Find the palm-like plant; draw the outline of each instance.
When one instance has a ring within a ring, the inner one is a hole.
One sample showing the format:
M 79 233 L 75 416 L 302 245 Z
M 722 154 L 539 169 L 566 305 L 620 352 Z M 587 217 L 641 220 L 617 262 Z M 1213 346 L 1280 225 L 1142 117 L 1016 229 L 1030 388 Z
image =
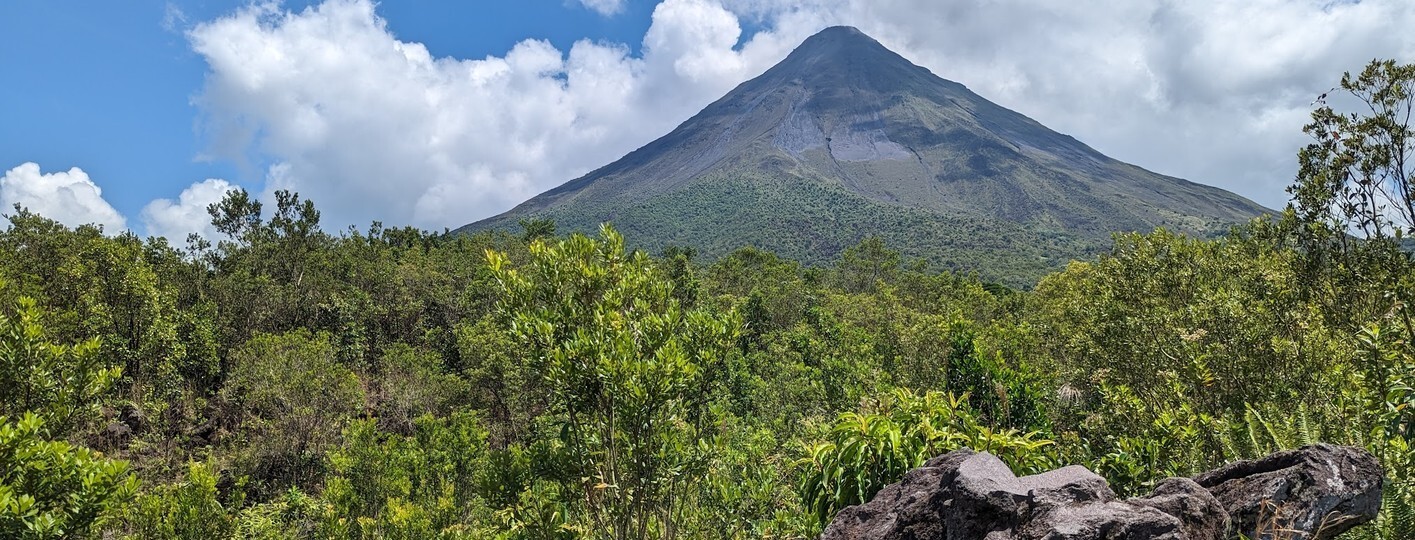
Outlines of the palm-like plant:
M 930 392 L 920 395 L 903 389 L 894 391 L 874 412 L 841 414 L 822 440 L 807 447 L 807 456 L 798 462 L 802 472 L 798 488 L 803 502 L 823 527 L 843 507 L 865 503 L 887 485 L 897 481 L 909 470 L 920 466 L 932 456 L 963 447 L 994 453 L 1022 473 L 1037 472 L 1056 462 L 1045 449 L 1053 443 L 1036 432 L 1023 433 L 1012 429 L 997 429 L 980 423 L 975 412 L 967 406 L 967 396 Z

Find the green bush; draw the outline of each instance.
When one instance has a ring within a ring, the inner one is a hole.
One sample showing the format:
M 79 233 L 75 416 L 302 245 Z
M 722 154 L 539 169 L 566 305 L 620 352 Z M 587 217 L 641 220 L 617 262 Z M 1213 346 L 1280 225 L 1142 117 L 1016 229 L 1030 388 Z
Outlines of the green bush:
M 489 526 L 490 513 L 478 491 L 482 476 L 487 474 L 486 432 L 473 413 L 456 413 L 444 418 L 422 417 L 414 421 L 414 434 L 409 436 L 380 432 L 373 421 L 353 421 L 345 431 L 343 445 L 329 456 L 329 473 L 324 492 L 331 513 L 321 529 L 324 536 L 341 538 L 455 538 Z
M 50 341 L 42 324 L 43 313 L 34 299 L 22 297 L 18 300 L 15 315 L 0 314 L 0 416 L 18 417 L 29 412 L 40 415 L 43 428 L 61 436 L 68 434 L 77 423 L 97 410 L 99 398 L 111 388 L 120 375 L 122 368 L 108 365 L 106 357 L 100 353 L 100 342 L 94 338 L 74 345 L 56 344 Z
M 250 477 L 255 494 L 261 499 L 282 492 L 290 486 L 313 486 L 322 475 L 325 453 L 337 444 L 342 426 L 365 404 L 362 383 L 349 368 L 337 363 L 334 350 L 327 336 L 299 331 L 280 335 L 258 335 L 238 350 L 223 394 L 239 424 L 237 475 Z
M 130 508 L 127 527 L 133 540 L 190 540 L 223 539 L 232 537 L 236 527 L 235 515 L 220 502 L 217 487 L 217 474 L 209 463 L 191 462 L 188 467 L 186 477 L 183 481 L 158 486 L 138 497 Z M 240 507 L 239 498 L 233 506 Z
M 27 413 L 17 420 L 0 419 L 0 537 L 17 539 L 86 538 L 99 521 L 116 513 L 137 488 L 137 479 L 131 475 L 127 462 L 107 458 L 92 450 L 61 441 L 45 440 L 44 422 L 37 414 Z

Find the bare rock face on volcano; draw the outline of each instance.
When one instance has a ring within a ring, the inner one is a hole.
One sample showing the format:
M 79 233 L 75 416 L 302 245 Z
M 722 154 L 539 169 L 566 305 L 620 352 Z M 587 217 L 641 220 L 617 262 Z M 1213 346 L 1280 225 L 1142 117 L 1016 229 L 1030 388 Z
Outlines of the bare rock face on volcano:
M 908 256 L 924 258 L 946 267 L 976 270 L 995 280 L 1025 283 L 1073 258 L 1087 256 L 1108 245 L 1111 232 L 1150 230 L 1159 226 L 1202 236 L 1263 213 L 1263 207 L 1226 191 L 1150 172 L 1107 157 L 1076 140 L 993 103 L 904 59 L 854 28 L 834 26 L 806 40 L 782 62 L 760 76 L 741 85 L 663 137 L 606 166 L 538 196 L 501 215 L 474 223 L 458 230 L 515 229 L 519 218 L 553 218 L 562 230 L 592 231 L 602 222 L 611 222 L 632 241 L 652 250 L 671 244 L 692 245 L 709 258 L 748 244 L 808 262 L 826 262 L 867 235 L 879 235 Z

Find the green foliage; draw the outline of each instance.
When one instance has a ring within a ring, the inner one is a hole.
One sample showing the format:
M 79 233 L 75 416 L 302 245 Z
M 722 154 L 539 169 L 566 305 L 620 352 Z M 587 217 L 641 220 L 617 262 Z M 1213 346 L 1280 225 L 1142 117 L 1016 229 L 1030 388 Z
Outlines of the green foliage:
M 486 411 L 491 435 L 495 445 L 503 448 L 512 441 L 521 439 L 527 436 L 535 410 L 544 407 L 545 397 L 542 391 L 543 378 L 517 354 L 512 337 L 488 316 L 472 324 L 461 324 L 456 330 L 459 351 L 466 365 L 463 375 L 474 391 L 473 400 L 480 410 Z
M 424 415 L 447 416 L 459 405 L 465 403 L 464 381 L 456 376 L 444 372 L 442 359 L 432 351 L 417 349 L 405 344 L 396 344 L 389 347 L 379 359 L 370 385 L 369 398 L 382 430 L 408 434 L 413 431 L 414 419 Z
M 382 226 L 326 234 L 313 203 L 280 191 L 268 222 L 254 197 L 239 191 L 209 209 L 225 240 L 173 249 L 164 241 L 65 226 L 21 210 L 0 237 L 0 298 L 18 298 L 0 314 L 0 416 L 0 533 L 0 537 L 218 538 L 801 539 L 812 537 L 843 506 L 862 502 L 930 457 L 965 446 L 1000 454 L 1020 475 L 1071 462 L 1090 466 L 1123 495 L 1142 495 L 1159 480 L 1318 440 L 1365 446 L 1388 470 L 1383 513 L 1353 539 L 1406 539 L 1414 528 L 1415 430 L 1415 260 L 1400 247 L 1409 224 L 1397 209 L 1373 216 L 1361 196 L 1382 186 L 1398 204 L 1403 130 L 1386 111 L 1408 102 L 1408 68 L 1379 62 L 1342 86 L 1376 106 L 1364 117 L 1317 111 L 1295 206 L 1278 219 L 1250 223 L 1218 238 L 1194 239 L 1165 231 L 1117 236 L 1109 253 L 1048 276 L 1030 293 L 1031 279 L 1085 239 L 887 208 L 827 184 L 785 194 L 766 177 L 730 177 L 674 195 L 672 219 L 647 206 L 625 210 L 662 230 L 629 232 L 662 255 L 630 250 L 615 230 L 558 238 L 549 219 L 527 222 L 524 235 L 460 235 Z M 840 259 L 793 261 L 758 248 L 721 245 L 699 233 L 723 221 L 794 258 L 823 245 Z M 763 218 L 798 224 L 824 214 L 841 216 L 829 228 L 790 227 L 783 240 Z M 1018 290 L 967 275 L 929 268 L 980 268 Z M 82 445 L 132 460 L 136 474 Z M 786 209 L 774 217 L 753 211 L 755 203 Z
M 1048 447 L 1054 443 L 1036 433 L 994 429 L 979 422 L 976 413 L 968 407 L 966 394 L 961 396 L 931 392 L 919 395 L 901 389 L 880 403 L 877 410 L 861 413 L 847 412 L 840 416 L 821 441 L 808 447 L 808 456 L 801 461 L 800 497 L 822 527 L 843 507 L 867 502 L 883 487 L 900 479 L 907 470 L 920 466 L 931 457 L 965 447 L 998 455 L 1019 474 L 1038 473 L 1057 462 Z
M 1360 113 L 1341 114 L 1330 107 L 1325 93 L 1318 100 L 1321 105 L 1312 113 L 1312 121 L 1303 130 L 1315 140 L 1299 153 L 1300 168 L 1297 181 L 1289 190 L 1302 221 L 1315 226 L 1331 226 L 1338 232 L 1354 229 L 1373 239 L 1401 238 L 1415 225 L 1415 135 L 1410 124 L 1415 98 L 1415 64 L 1400 64 L 1392 60 L 1373 60 L 1359 75 L 1343 74 L 1339 88 L 1362 104 Z
M 258 335 L 236 352 L 224 396 L 242 412 L 238 421 L 243 452 L 239 455 L 242 472 L 262 480 L 252 487 L 263 493 L 275 493 L 293 485 L 308 485 L 321 475 L 325 453 L 336 444 L 340 429 L 365 403 L 360 382 L 352 371 L 336 362 L 334 351 L 327 337 L 301 331 L 282 335 Z
M 711 456 L 704 479 L 691 485 L 687 495 L 692 502 L 680 508 L 678 536 L 689 538 L 722 538 L 745 539 L 802 538 L 811 532 L 814 522 L 804 511 L 793 485 L 795 471 L 789 450 L 772 430 L 753 426 L 752 422 L 718 410 L 714 435 L 707 444 L 707 451 Z
M 67 434 L 74 425 L 96 410 L 101 396 L 108 392 L 121 373 L 121 368 L 108 365 L 100 352 L 100 342 L 91 339 L 74 345 L 55 344 L 50 341 L 42 324 L 43 313 L 32 298 L 20 297 L 15 315 L 0 314 L 0 416 L 17 417 L 28 412 L 36 413 L 51 432 L 61 435 Z
M 1048 344 L 1045 353 L 1063 368 L 1066 385 L 1094 397 L 1098 382 L 1126 386 L 1149 405 L 1159 408 L 1180 396 L 1192 401 L 1197 411 L 1217 416 L 1241 410 L 1244 403 L 1311 399 L 1322 394 L 1312 387 L 1327 364 L 1347 358 L 1352 349 L 1334 336 L 1337 331 L 1328 327 L 1321 311 L 1296 287 L 1296 253 L 1253 236 L 1235 235 L 1211 241 L 1189 239 L 1161 230 L 1149 235 L 1120 235 L 1112 253 L 1093 263 L 1077 263 L 1043 281 L 1032 299 L 1039 331 L 1060 337 Z
M 0 418 L 0 537 L 17 539 L 84 538 L 89 536 L 97 522 L 116 511 L 136 489 L 137 479 L 130 474 L 127 462 L 106 458 L 92 450 L 61 441 L 45 440 L 44 419 L 34 413 L 26 413 L 17 419 Z
M 186 379 L 208 380 L 217 366 L 213 346 L 196 317 L 177 306 L 177 291 L 163 280 L 162 265 L 176 264 L 173 258 L 163 256 L 163 246 L 153 241 L 145 243 L 131 233 L 109 238 L 96 229 L 82 227 L 71 232 L 51 220 L 23 211 L 9 217 L 12 226 L 0 236 L 0 263 L 9 279 L 6 288 L 33 299 L 45 313 L 45 325 L 51 337 L 60 342 L 99 341 L 106 363 L 123 367 L 123 377 L 116 386 L 120 394 L 137 404 L 150 400 L 160 403 L 177 399 Z
M 1014 368 L 1002 360 L 1000 351 L 990 355 L 976 346 L 974 335 L 966 322 L 956 322 L 950 326 L 946 376 L 946 387 L 951 391 L 968 395 L 970 405 L 986 419 L 997 425 L 1018 429 L 1037 429 L 1046 427 L 1048 420 L 1037 377 L 1029 373 L 1025 364 Z
M 979 273 L 988 279 L 1017 287 L 1030 287 L 1042 276 L 1076 257 L 1087 257 L 1104 249 L 1108 239 L 1103 235 L 1084 237 L 1073 232 L 1025 225 L 1018 222 L 965 215 L 946 209 L 929 209 L 877 200 L 838 183 L 766 171 L 743 170 L 705 176 L 680 190 L 655 197 L 648 204 L 589 198 L 571 208 L 552 208 L 534 217 L 554 220 L 560 233 L 594 234 L 601 222 L 609 221 L 631 240 L 632 247 L 657 254 L 672 245 L 693 245 L 702 261 L 716 261 L 747 245 L 808 265 L 833 264 L 842 252 L 875 235 L 907 257 L 927 259 L 934 269 Z M 518 216 L 480 224 L 480 229 L 463 228 L 460 232 L 516 231 Z M 1108 221 L 1113 216 L 1095 216 Z
M 406 437 L 379 432 L 372 421 L 355 421 L 345 430 L 343 446 L 329 455 L 330 471 L 323 496 L 331 505 L 331 514 L 323 525 L 321 535 L 339 538 L 449 538 L 475 537 L 472 533 L 484 530 L 491 517 L 477 489 L 485 485 L 479 476 L 487 473 L 486 432 L 473 414 L 457 413 L 443 419 L 427 416 L 417 419 L 414 435 Z
M 545 381 L 552 413 L 558 415 L 560 438 L 595 535 L 619 539 L 673 536 L 675 506 L 682 503 L 683 484 L 701 475 L 703 460 L 699 447 L 706 415 L 706 402 L 713 393 L 717 372 L 735 346 L 741 322 L 732 313 L 720 314 L 684 309 L 673 295 L 672 282 L 663 278 L 646 255 L 627 253 L 619 234 L 606 226 L 597 240 L 579 235 L 551 244 L 539 241 L 531 244 L 531 261 L 523 268 L 511 268 L 504 254 L 488 252 L 489 263 L 503 292 L 501 310 L 511 331 Z
M 216 230 L 230 237 L 237 238 L 258 227 L 261 223 L 262 203 L 250 197 L 249 193 L 242 189 L 230 191 L 221 201 L 210 205 L 206 208 L 212 219 L 212 223 Z
M 137 498 L 129 509 L 128 526 L 132 538 L 148 540 L 197 540 L 227 538 L 231 537 L 236 527 L 236 516 L 221 503 L 216 485 L 219 480 L 211 465 L 193 461 L 188 467 L 185 479 L 179 482 L 159 486 Z M 240 501 L 236 500 L 232 506 L 239 506 Z
M 556 226 L 554 221 L 550 219 L 536 218 L 524 218 L 517 221 L 523 231 L 521 239 L 528 244 L 538 239 L 547 238 L 552 238 L 555 236 Z
M 316 533 L 319 520 L 330 514 L 329 504 L 295 489 L 291 489 L 275 500 L 251 506 L 241 510 L 237 518 L 233 538 L 241 540 L 301 540 L 319 537 Z
M 1394 539 L 1415 537 L 1415 480 L 1415 448 L 1411 445 L 1410 440 L 1402 437 L 1396 437 L 1385 441 L 1385 459 L 1383 463 L 1387 470 L 1387 480 L 1384 488 L 1381 513 L 1371 528 L 1377 537 Z
M 511 540 L 575 540 L 588 536 L 586 527 L 576 524 L 573 515 L 573 505 L 565 501 L 575 497 L 563 495 L 560 483 L 538 480 L 520 494 L 518 503 L 504 510 L 501 515 L 506 525 L 507 532 L 506 537 Z
M 846 249 L 841 254 L 837 275 L 842 289 L 849 293 L 874 292 L 881 281 L 894 281 L 901 266 L 901 257 L 898 251 L 889 250 L 880 236 L 869 236 L 856 245 Z

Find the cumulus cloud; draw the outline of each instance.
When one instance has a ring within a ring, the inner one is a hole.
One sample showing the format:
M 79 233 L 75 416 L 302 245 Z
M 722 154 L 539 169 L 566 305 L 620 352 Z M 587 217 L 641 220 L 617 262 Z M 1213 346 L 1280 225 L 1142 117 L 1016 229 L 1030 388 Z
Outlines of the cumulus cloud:
M 222 179 L 208 179 L 191 185 L 182 191 L 176 201 L 168 199 L 157 199 L 146 205 L 141 212 L 141 219 L 148 235 L 166 237 L 170 242 L 177 243 L 183 242 L 190 233 L 196 233 L 209 240 L 217 240 L 218 234 L 211 224 L 211 218 L 207 211 L 208 206 L 218 202 L 229 192 L 238 188 Z
M 609 16 L 614 15 L 622 11 L 625 6 L 625 0 L 578 0 L 582 5 L 605 16 Z
M 297 13 L 262 4 L 198 26 L 188 34 L 194 48 L 210 64 L 205 89 L 198 99 L 217 153 L 236 159 L 254 156 L 268 163 L 266 190 L 291 189 L 317 202 L 332 228 L 378 220 L 430 227 L 455 226 L 502 211 L 525 199 L 604 164 L 663 134 L 744 79 L 759 73 L 787 52 L 779 42 L 753 40 L 737 49 L 737 18 L 711 0 L 669 0 L 656 7 L 642 56 L 632 56 L 625 45 L 579 41 L 564 53 L 544 41 L 526 40 L 502 56 L 479 59 L 434 58 L 422 44 L 397 40 L 368 0 L 332 0 Z
M 1367 0 L 1359 3 L 1304 0 L 1198 0 L 1185 2 L 1115 0 L 1038 4 L 1024 0 L 976 0 L 942 3 L 919 0 L 843 0 L 829 10 L 841 21 L 855 21 L 863 30 L 942 76 L 965 84 L 983 96 L 1028 115 L 1057 130 L 1069 133 L 1107 154 L 1161 172 L 1231 189 L 1269 206 L 1279 207 L 1287 201 L 1283 189 L 1296 175 L 1296 150 L 1308 141 L 1301 131 L 1315 97 L 1333 87 L 1343 71 L 1356 71 L 1374 57 L 1415 60 L 1415 36 L 1403 30 L 1415 23 L 1415 3 L 1398 0 Z M 813 11 L 809 3 L 772 3 Z
M 1330 88 L 1343 70 L 1357 70 L 1371 57 L 1415 58 L 1415 3 L 1393 0 L 1336 3 L 1305 0 L 1098 0 L 1040 5 L 1027 0 L 665 0 L 656 7 L 639 56 L 621 44 L 581 41 L 562 52 L 545 41 L 525 40 L 501 56 L 472 59 L 434 57 L 420 43 L 401 41 L 389 31 L 370 0 L 331 0 L 296 13 L 263 3 L 197 26 L 188 34 L 193 47 L 209 64 L 207 84 L 198 100 L 216 152 L 234 159 L 251 159 L 266 168 L 266 189 L 292 189 L 316 201 L 331 228 L 377 220 L 431 227 L 454 227 L 492 214 L 600 166 L 662 135 L 737 84 L 766 70 L 811 33 L 832 24 L 853 24 L 920 65 L 1124 160 L 1162 172 L 1232 189 L 1270 206 L 1280 206 L 1295 169 L 1294 151 L 1305 141 L 1300 129 L 1314 96 Z M 763 29 L 742 39 L 742 21 Z
M 75 167 L 65 172 L 43 173 L 37 163 L 26 162 L 6 172 L 0 179 L 0 207 L 8 214 L 16 204 L 35 213 L 71 227 L 87 224 L 101 225 L 107 233 L 116 233 L 126 229 L 125 219 L 102 196 L 102 191 L 82 169 Z

